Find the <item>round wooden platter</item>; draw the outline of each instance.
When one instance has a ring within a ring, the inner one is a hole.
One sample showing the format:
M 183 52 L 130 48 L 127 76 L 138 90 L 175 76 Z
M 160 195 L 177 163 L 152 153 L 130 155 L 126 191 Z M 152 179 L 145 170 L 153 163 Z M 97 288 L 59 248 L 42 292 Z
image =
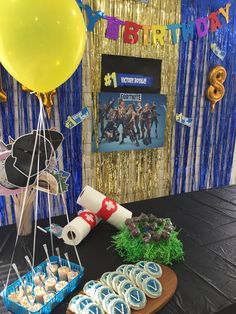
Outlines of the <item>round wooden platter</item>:
M 168 267 L 163 265 L 161 265 L 162 269 L 162 277 L 158 279 L 161 283 L 163 289 L 162 294 L 159 298 L 155 299 L 151 299 L 147 297 L 147 303 L 144 309 L 138 311 L 132 310 L 132 314 L 154 314 L 161 310 L 171 299 L 173 296 L 176 290 L 177 286 L 177 277 L 174 271 Z M 69 310 L 67 310 L 66 314 L 75 314 Z

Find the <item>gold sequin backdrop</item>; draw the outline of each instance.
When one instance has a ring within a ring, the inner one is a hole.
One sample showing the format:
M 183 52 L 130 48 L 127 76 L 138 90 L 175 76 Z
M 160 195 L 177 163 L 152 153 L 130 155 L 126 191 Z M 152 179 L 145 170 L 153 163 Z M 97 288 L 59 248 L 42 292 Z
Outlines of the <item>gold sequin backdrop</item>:
M 88 41 L 83 63 L 83 97 L 84 105 L 89 105 L 92 110 L 93 116 L 93 124 L 97 133 L 96 127 L 98 122 L 98 107 L 97 96 L 100 91 L 101 69 L 101 54 L 107 54 L 162 59 L 161 86 L 161 94 L 167 95 L 167 123 L 165 135 L 165 145 L 163 148 L 148 150 L 122 152 L 102 153 L 91 153 L 91 134 L 92 130 L 91 121 L 84 122 L 83 127 L 83 177 L 84 185 L 88 184 L 110 197 L 120 202 L 125 202 L 145 199 L 169 194 L 171 178 L 171 154 L 172 132 L 173 125 L 178 55 L 178 45 L 172 44 L 170 31 L 166 33 L 165 43 L 164 47 L 159 45 L 155 46 L 149 41 L 149 46 L 144 46 L 141 37 L 141 30 L 140 33 L 140 39 L 137 44 L 133 45 L 123 43 L 123 30 L 121 27 L 119 38 L 116 42 L 105 38 L 105 32 L 107 24 L 105 20 L 100 20 L 95 26 L 93 33 L 88 33 Z M 180 0 L 150 0 L 148 5 L 135 0 L 99 0 L 93 1 L 91 0 L 86 2 L 96 11 L 102 10 L 106 15 L 115 16 L 122 20 L 134 21 L 139 24 L 144 24 L 149 25 L 153 24 L 166 25 L 180 22 Z

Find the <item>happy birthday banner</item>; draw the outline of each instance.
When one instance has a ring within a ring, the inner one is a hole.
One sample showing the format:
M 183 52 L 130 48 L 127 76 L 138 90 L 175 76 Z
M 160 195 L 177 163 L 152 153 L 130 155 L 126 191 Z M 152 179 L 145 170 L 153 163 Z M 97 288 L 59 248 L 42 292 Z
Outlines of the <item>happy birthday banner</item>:
M 196 32 L 198 37 L 201 38 L 207 36 L 209 30 L 213 33 L 222 27 L 221 21 L 219 20 L 218 16 L 223 16 L 227 24 L 230 22 L 229 11 L 232 3 L 228 2 L 225 7 L 218 10 L 205 17 L 197 19 L 186 24 L 171 24 L 166 26 L 162 25 L 141 25 L 134 22 L 121 20 L 116 17 L 107 15 L 101 11 L 93 11 L 90 6 L 79 3 L 80 8 L 85 10 L 87 15 L 88 21 L 87 27 L 88 31 L 92 32 L 97 22 L 101 19 L 105 19 L 107 22 L 107 26 L 105 34 L 105 37 L 116 41 L 119 37 L 119 31 L 121 27 L 124 28 L 123 39 L 124 43 L 135 44 L 141 39 L 144 45 L 148 45 L 150 37 L 153 44 L 165 45 L 165 36 L 167 31 L 171 31 L 172 41 L 173 45 L 177 43 L 177 30 L 180 28 L 184 42 L 194 39 L 194 32 Z M 140 35 L 140 30 L 142 30 L 142 35 Z

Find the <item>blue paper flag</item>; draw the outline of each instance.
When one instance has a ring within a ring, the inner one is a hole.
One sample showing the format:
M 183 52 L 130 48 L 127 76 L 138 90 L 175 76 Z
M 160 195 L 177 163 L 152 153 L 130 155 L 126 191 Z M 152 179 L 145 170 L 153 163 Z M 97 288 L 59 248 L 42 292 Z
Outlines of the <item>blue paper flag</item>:
M 68 116 L 67 119 L 66 123 L 65 121 L 65 126 L 69 129 L 71 129 L 83 122 L 86 118 L 90 117 L 90 113 L 88 108 L 86 107 L 84 107 L 81 111 L 76 114 L 72 116 Z

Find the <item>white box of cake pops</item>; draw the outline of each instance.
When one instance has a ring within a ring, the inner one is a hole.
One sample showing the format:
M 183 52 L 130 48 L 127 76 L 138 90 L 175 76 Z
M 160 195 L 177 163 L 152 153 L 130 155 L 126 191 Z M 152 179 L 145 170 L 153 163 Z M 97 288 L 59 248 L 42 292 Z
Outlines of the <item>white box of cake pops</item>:
M 48 269 L 48 265 L 47 261 L 42 262 L 42 263 L 34 268 L 35 274 L 33 272 L 29 272 L 22 277 L 25 286 L 23 290 L 20 280 L 14 282 L 1 292 L 5 306 L 8 310 L 16 314 L 46 314 L 51 313 L 54 308 L 63 301 L 63 299 L 73 291 L 79 284 L 84 274 L 84 268 L 77 264 L 70 262 L 71 269 L 69 269 L 66 275 L 64 270 L 66 269 L 68 264 L 66 260 L 61 258 L 61 260 L 56 256 L 50 256 L 50 272 Z M 53 268 L 53 265 L 60 265 L 60 261 L 62 266 L 58 268 Z

